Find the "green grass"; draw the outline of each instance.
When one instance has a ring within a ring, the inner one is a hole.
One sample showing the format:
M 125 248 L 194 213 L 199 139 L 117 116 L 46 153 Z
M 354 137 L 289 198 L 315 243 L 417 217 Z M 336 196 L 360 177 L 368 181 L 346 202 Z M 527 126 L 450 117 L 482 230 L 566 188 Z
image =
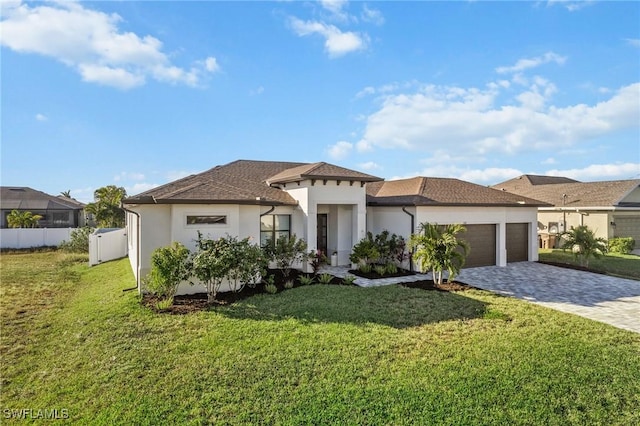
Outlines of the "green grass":
M 635 279 L 640 279 L 640 256 L 614 253 L 609 253 L 598 258 L 592 257 L 589 260 L 589 269 L 598 272 Z M 539 261 L 562 263 L 573 265 L 580 265 L 569 250 L 564 251 L 560 249 L 539 249 Z
M 2 387 L 0 406 L 4 425 L 6 409 L 66 409 L 71 421 L 81 424 L 331 424 L 580 424 L 627 425 L 640 423 L 640 335 L 517 300 L 479 291 L 448 293 L 392 286 L 366 289 L 344 286 L 306 285 L 274 295 L 259 295 L 227 307 L 188 315 L 155 314 L 141 305 L 135 292 L 122 292 L 134 284 L 127 259 L 88 268 L 83 258 L 53 252 L 1 256 L 1 285 L 2 331 L 0 339 Z

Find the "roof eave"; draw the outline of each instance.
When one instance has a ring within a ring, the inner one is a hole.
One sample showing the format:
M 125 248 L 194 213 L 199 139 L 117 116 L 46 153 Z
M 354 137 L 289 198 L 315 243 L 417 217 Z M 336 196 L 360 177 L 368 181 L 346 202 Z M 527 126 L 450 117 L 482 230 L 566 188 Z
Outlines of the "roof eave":
M 214 200 L 208 199 L 156 199 L 152 197 L 146 197 L 139 199 L 134 199 L 130 198 L 123 201 L 123 205 L 158 204 L 228 204 L 251 205 L 280 206 L 296 206 L 298 202 L 286 202 L 274 200 L 257 199 L 253 200 L 247 199 L 218 199 Z

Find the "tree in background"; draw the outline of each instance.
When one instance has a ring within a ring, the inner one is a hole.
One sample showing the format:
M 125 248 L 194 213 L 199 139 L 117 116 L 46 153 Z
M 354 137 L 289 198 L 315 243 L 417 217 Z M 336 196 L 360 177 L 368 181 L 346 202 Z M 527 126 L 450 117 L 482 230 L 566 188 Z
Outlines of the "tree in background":
M 109 185 L 97 189 L 94 193 L 94 202 L 87 204 L 85 210 L 93 215 L 97 223 L 99 228 L 122 228 L 125 224 L 125 211 L 120 207 L 122 199 L 127 196 L 126 191 L 123 187 L 118 187 L 114 185 Z
M 59 194 L 62 196 L 66 198 L 71 198 L 69 199 L 73 198 L 71 196 L 71 190 L 65 190 L 67 191 L 63 191 Z
M 7 223 L 10 228 L 35 228 L 42 217 L 41 215 L 35 214 L 29 211 L 24 211 L 12 210 L 7 216 Z
M 596 237 L 594 231 L 590 229 L 585 225 L 579 225 L 581 226 L 573 227 L 568 231 L 562 234 L 564 240 L 563 249 L 571 249 L 575 258 L 579 261 L 580 265 L 588 268 L 590 257 L 599 257 L 605 253 L 607 249 L 607 242 L 604 238 Z
M 467 230 L 465 227 L 459 224 L 441 225 L 426 223 L 421 223 L 421 233 L 411 235 L 409 246 L 415 250 L 414 259 L 421 267 L 425 271 L 431 269 L 433 274 L 433 280 L 440 286 L 443 280 L 442 271 L 447 270 L 449 274 L 448 279 L 450 283 L 460 271 L 464 263 L 469 250 L 468 243 L 463 240 L 459 240 L 456 235 Z

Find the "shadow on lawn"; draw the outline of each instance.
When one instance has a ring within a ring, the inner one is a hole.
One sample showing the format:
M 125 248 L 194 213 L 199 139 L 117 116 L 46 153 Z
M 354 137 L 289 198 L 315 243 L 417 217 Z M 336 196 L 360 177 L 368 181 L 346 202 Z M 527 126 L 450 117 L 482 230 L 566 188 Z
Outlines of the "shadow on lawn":
M 313 285 L 285 291 L 276 295 L 259 295 L 228 306 L 216 308 L 216 312 L 233 319 L 250 319 L 260 321 L 276 321 L 294 319 L 304 323 L 347 323 L 361 325 L 373 323 L 400 329 L 451 320 L 464 320 L 483 317 L 487 309 L 486 303 L 464 296 L 460 293 L 409 288 L 399 285 L 370 288 L 366 288 L 319 285 Z

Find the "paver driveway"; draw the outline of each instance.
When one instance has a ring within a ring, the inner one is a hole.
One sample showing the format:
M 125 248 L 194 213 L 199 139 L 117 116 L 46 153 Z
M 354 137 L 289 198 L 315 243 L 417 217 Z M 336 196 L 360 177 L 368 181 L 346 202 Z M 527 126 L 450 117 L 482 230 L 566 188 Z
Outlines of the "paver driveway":
M 640 281 L 619 278 L 532 262 L 509 263 L 506 267 L 493 266 L 464 269 L 456 280 L 493 292 L 522 299 L 561 311 L 575 314 L 621 328 L 640 333 Z

